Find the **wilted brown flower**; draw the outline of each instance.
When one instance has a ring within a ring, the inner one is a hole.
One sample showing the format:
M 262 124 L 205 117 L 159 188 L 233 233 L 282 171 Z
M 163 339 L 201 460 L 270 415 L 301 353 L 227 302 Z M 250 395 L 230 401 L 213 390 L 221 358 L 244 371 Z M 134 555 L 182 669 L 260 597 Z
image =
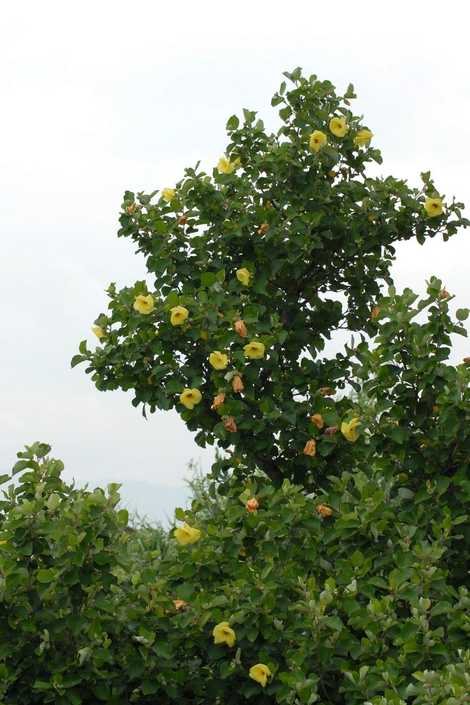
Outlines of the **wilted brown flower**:
M 243 391 L 244 389 L 244 385 L 241 376 L 237 374 L 233 377 L 232 382 L 232 388 L 235 393 L 239 393 Z
M 259 503 L 257 499 L 256 498 L 252 498 L 247 501 L 245 506 L 247 511 L 251 513 L 256 512 L 259 507 Z
M 318 504 L 316 508 L 317 513 L 321 515 L 323 517 L 329 517 L 333 514 L 333 510 L 328 506 L 324 504 Z
M 309 440 L 308 440 L 303 450 L 303 454 L 314 457 L 316 454 L 316 443 L 315 439 L 311 439 Z
M 248 336 L 247 329 L 245 323 L 242 319 L 241 319 L 234 321 L 234 328 L 240 337 L 244 338 Z
M 237 425 L 234 417 L 232 416 L 228 416 L 224 421 L 224 428 L 229 432 L 233 432 L 233 433 L 237 432 Z
M 212 410 L 216 410 L 224 403 L 225 399 L 225 393 L 221 392 L 219 392 L 214 398 L 211 407 Z
M 185 609 L 188 605 L 188 604 L 185 600 L 179 599 L 174 599 L 173 602 L 174 606 L 176 610 L 181 610 Z
M 268 223 L 262 223 L 258 229 L 258 234 L 263 235 L 267 233 L 270 227 Z
M 316 414 L 315 414 L 310 417 L 310 421 L 319 429 L 322 429 L 324 425 L 324 421 L 322 415 L 318 413 Z
M 335 394 L 335 390 L 331 387 L 327 386 L 323 387 L 322 387 L 318 390 L 320 395 L 323 396 L 330 396 Z

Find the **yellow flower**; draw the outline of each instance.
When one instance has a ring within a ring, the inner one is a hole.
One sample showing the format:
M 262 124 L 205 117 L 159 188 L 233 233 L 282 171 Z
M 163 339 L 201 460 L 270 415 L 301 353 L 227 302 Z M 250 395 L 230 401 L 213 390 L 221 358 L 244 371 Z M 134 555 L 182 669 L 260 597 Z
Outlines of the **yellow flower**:
M 231 162 L 227 157 L 223 156 L 219 160 L 217 167 L 219 173 L 226 174 L 230 174 L 234 172 L 240 165 L 240 159 L 238 158 Z
M 441 215 L 443 212 L 443 204 L 441 198 L 435 197 L 437 198 L 427 198 L 424 204 L 424 208 L 426 212 L 429 217 L 435 217 Z
M 188 525 L 187 523 L 184 523 L 182 527 L 176 528 L 174 531 L 174 536 L 177 542 L 181 545 L 185 545 L 192 544 L 196 542 L 200 539 L 201 535 L 201 531 Z
M 248 286 L 249 283 L 252 276 L 248 269 L 244 268 L 243 268 L 236 270 L 236 276 L 239 282 L 241 282 L 244 286 Z
M 101 326 L 97 325 L 93 325 L 91 329 L 98 339 L 104 338 L 106 334 L 104 330 Z
M 178 305 L 170 309 L 170 319 L 171 325 L 175 326 L 179 326 L 183 324 L 187 320 L 189 313 L 187 309 L 183 306 Z
M 188 409 L 192 410 L 195 405 L 199 404 L 202 398 L 201 392 L 195 388 L 185 388 L 181 394 L 179 398 L 181 403 Z
M 263 688 L 266 687 L 268 678 L 271 678 L 272 674 L 268 666 L 262 663 L 258 663 L 250 668 L 249 675 L 252 679 L 259 683 Z
M 228 364 L 228 356 L 224 353 L 219 352 L 221 351 L 213 351 L 209 356 L 209 361 L 213 368 L 217 370 L 222 370 L 226 368 Z
M 174 199 L 176 192 L 176 190 L 172 188 L 166 188 L 162 190 L 162 198 L 168 203 L 169 203 Z
M 348 126 L 346 121 L 344 117 L 333 117 L 329 123 L 329 128 L 332 133 L 337 137 L 344 137 L 348 131 Z
M 136 296 L 133 306 L 134 310 L 138 311 L 140 313 L 145 315 L 149 314 L 153 311 L 155 304 L 154 298 L 150 294 L 146 295 L 140 295 Z
M 359 434 L 357 428 L 361 423 L 360 418 L 356 417 L 347 422 L 342 422 L 341 427 L 341 431 L 344 436 L 347 440 L 351 442 L 355 442 L 359 438 Z
M 321 148 L 327 144 L 327 138 L 326 134 L 319 130 L 315 130 L 310 136 L 309 142 L 309 146 L 310 150 L 314 152 L 318 152 Z
M 223 621 L 215 626 L 212 632 L 214 639 L 214 644 L 226 644 L 230 647 L 233 647 L 236 641 L 236 635 L 234 630 L 232 629 L 227 621 Z
M 258 341 L 252 341 L 243 347 L 245 357 L 252 359 L 260 359 L 264 357 L 265 351 L 265 345 Z
M 354 138 L 354 144 L 359 147 L 362 146 L 368 146 L 374 134 L 369 130 L 365 128 L 359 130 Z

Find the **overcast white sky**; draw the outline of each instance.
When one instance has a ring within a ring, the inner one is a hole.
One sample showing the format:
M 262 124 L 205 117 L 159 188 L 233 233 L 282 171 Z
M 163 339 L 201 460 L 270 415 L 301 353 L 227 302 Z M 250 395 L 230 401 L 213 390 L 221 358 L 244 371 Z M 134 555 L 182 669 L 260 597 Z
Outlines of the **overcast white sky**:
M 20 3 L 2 3 L 0 31 L 0 68 L 2 105 L 0 115 L 1 346 L 0 473 L 12 467 L 17 449 L 36 440 L 46 440 L 66 463 L 67 477 L 90 483 L 123 482 L 125 500 L 150 516 L 164 518 L 185 497 L 184 479 L 189 458 L 199 459 L 207 470 L 211 456 L 198 448 L 174 412 L 157 413 L 147 423 L 122 392 L 98 393 L 80 367 L 70 371 L 69 361 L 96 317 L 106 306 L 105 288 L 112 280 L 123 286 L 144 276 L 143 260 L 134 255 L 130 241 L 116 239 L 118 213 L 123 190 L 148 190 L 173 185 L 188 164 L 213 165 L 224 150 L 226 118 L 244 107 L 257 110 L 271 127 L 277 122 L 269 101 L 281 80 L 281 72 L 299 66 L 331 81 L 341 90 L 353 81 L 359 96 L 355 109 L 364 114 L 385 159 L 382 171 L 418 183 L 420 171 L 431 169 L 441 192 L 470 202 L 469 169 L 470 119 L 468 4 L 460 0 L 414 2 L 408 0 L 319 3 L 313 0 L 212 2 L 208 0 L 160 2 L 26 0 Z M 469 305 L 468 267 L 470 231 L 445 244 L 435 241 L 421 248 L 411 243 L 401 247 L 395 271 L 398 284 L 421 289 L 428 275 L 440 275 L 461 306 Z M 455 355 L 470 354 L 470 343 L 460 341 Z

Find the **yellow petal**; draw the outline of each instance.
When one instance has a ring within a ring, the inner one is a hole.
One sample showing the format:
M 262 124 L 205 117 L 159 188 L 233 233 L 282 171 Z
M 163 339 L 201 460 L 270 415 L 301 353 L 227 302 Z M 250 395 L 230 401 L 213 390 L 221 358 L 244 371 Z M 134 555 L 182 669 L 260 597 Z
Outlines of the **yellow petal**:
M 426 212 L 429 217 L 435 217 L 441 215 L 443 212 L 443 203 L 441 198 L 436 197 L 434 198 L 427 198 L 424 204 L 424 208 Z
M 170 311 L 170 319 L 171 325 L 175 326 L 179 326 L 183 324 L 187 319 L 189 315 L 189 311 L 183 306 L 179 305 L 171 308 Z
M 239 282 L 243 284 L 244 286 L 248 286 L 250 282 L 251 276 L 252 276 L 248 269 L 244 268 L 243 268 L 236 270 L 236 276 Z
M 272 674 L 268 666 L 264 664 L 260 663 L 251 667 L 249 671 L 249 676 L 254 680 L 260 684 L 263 688 L 266 687 L 268 679 L 272 676 Z
M 166 188 L 162 190 L 162 197 L 165 201 L 169 203 L 174 199 L 176 192 L 176 190 L 172 188 Z

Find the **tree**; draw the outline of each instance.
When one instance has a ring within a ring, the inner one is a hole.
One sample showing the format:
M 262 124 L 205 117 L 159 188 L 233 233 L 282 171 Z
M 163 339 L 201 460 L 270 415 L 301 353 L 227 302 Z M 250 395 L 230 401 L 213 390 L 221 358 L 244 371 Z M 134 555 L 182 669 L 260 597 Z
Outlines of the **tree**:
M 245 110 L 243 126 L 235 115 L 226 123 L 230 144 L 211 175 L 191 167 L 177 186 L 149 194 L 125 192 L 119 235 L 133 238 L 155 280 L 151 292 L 143 281 L 122 290 L 109 286 L 109 312 L 100 314 L 93 328 L 101 344 L 91 352 L 84 340 L 71 364 L 85 363 L 98 389 L 133 389 L 135 406 L 151 411 L 176 407 L 199 444 L 213 443 L 222 451 L 205 486 L 198 483 L 191 509 L 175 511 L 179 525 L 149 558 L 151 570 L 146 570 L 146 544 L 137 540 L 127 558 L 128 571 L 113 571 L 120 585 L 110 586 L 121 601 L 114 632 L 126 617 L 141 638 L 139 651 L 117 648 L 107 678 L 116 688 L 101 699 L 128 696 L 130 686 L 134 702 L 220 703 L 231 705 L 250 699 L 260 705 L 465 705 L 470 684 L 468 558 L 470 543 L 470 418 L 469 407 L 470 357 L 450 365 L 451 335 L 464 334 L 468 308 L 450 312 L 451 294 L 432 276 L 421 300 L 409 289 L 397 294 L 389 275 L 396 241 L 442 235 L 445 240 L 470 223 L 461 214 L 462 205 L 439 194 L 428 172 L 418 190 L 395 178 L 369 176 L 370 161 L 382 162 L 371 132 L 350 109 L 353 87 L 339 97 L 330 83 L 304 78 L 296 68 L 273 98 L 283 123 L 276 134 L 268 136 L 254 112 Z M 322 354 L 326 343 L 339 330 L 349 330 L 355 339 L 334 357 Z M 6 518 L 5 540 L 23 547 Z
M 94 329 L 102 344 L 91 352 L 84 340 L 71 365 L 86 361 L 96 388 L 134 390 L 133 404 L 147 410 L 176 408 L 200 445 L 215 444 L 228 453 L 214 465 L 214 473 L 220 476 L 228 469 L 244 476 L 258 466 L 279 487 L 285 477 L 311 488 L 323 483 L 332 463 L 350 462 L 355 446 L 331 431 L 352 420 L 350 399 L 332 400 L 336 390 L 347 390 L 351 374 L 351 358 L 347 353 L 321 357 L 326 342 L 342 329 L 363 337 L 377 332 L 376 309 L 383 282 L 389 282 L 395 242 L 416 238 L 420 243 L 441 233 L 445 241 L 470 221 L 462 217 L 460 202 L 447 201 L 438 193 L 429 173 L 422 173 L 422 188 L 410 188 L 404 180 L 371 176 L 367 171 L 371 162 L 382 163 L 379 150 L 371 147 L 372 133 L 350 107 L 355 95 L 351 84 L 343 96 L 338 96 L 331 82 L 303 77 L 299 68 L 285 75 L 293 86 L 289 91 L 284 81 L 271 104 L 280 107 L 281 126 L 276 134 L 267 134 L 255 111 L 243 110 L 243 125 L 235 115 L 227 121 L 228 142 L 226 153 L 209 175 L 195 165 L 175 186 L 148 194 L 125 192 L 118 236 L 131 238 L 146 259 L 148 271 L 155 281 L 151 292 L 143 280 L 118 291 L 113 283 L 108 287 L 109 311 L 98 316 Z M 321 429 L 314 422 L 319 413 L 325 428 Z

